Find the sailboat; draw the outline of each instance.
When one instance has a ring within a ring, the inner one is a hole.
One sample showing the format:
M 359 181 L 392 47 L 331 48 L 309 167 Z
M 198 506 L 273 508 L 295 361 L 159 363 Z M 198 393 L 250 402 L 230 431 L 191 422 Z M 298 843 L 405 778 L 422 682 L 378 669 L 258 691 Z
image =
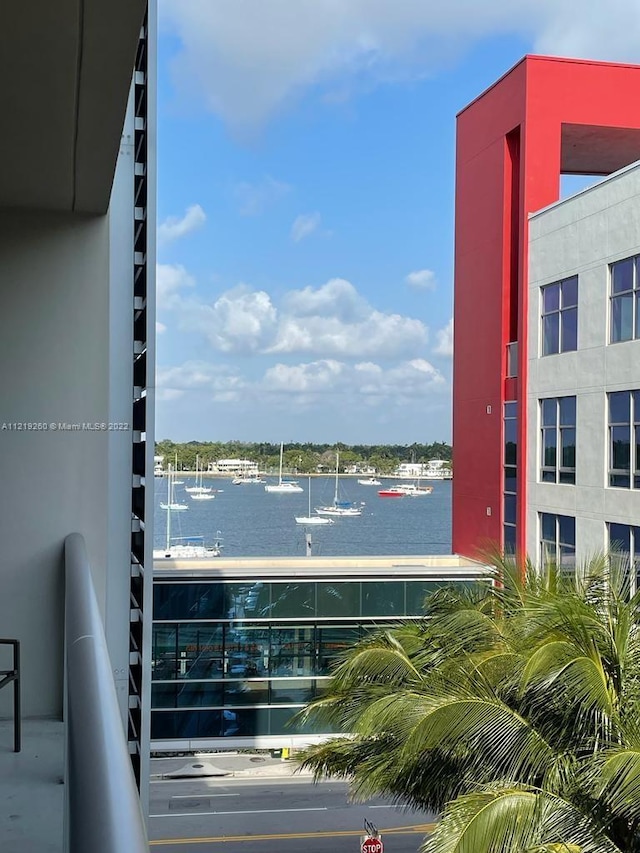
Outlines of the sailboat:
M 307 525 L 326 525 L 335 523 L 331 518 L 311 514 L 311 477 L 309 477 L 308 492 L 308 515 L 305 517 L 295 517 L 296 524 Z
M 191 495 L 198 494 L 209 494 L 213 491 L 213 487 L 204 487 L 203 482 L 203 472 L 199 468 L 199 457 L 197 454 L 196 459 L 196 481 L 195 486 L 186 487 L 185 491 Z
M 175 494 L 174 473 L 171 464 L 168 464 L 168 470 L 167 481 L 168 485 L 167 494 L 167 502 L 159 504 L 161 508 L 167 510 L 168 512 L 175 511 L 185 511 L 189 508 L 187 504 L 180 503 L 175 500 Z
M 177 453 L 175 454 L 174 471 L 175 472 L 174 477 L 174 486 L 180 485 L 184 485 L 184 480 L 178 479 L 175 478 L 176 473 L 177 475 L 178 467 Z
M 316 513 L 322 516 L 347 517 L 353 517 L 362 515 L 362 508 L 356 506 L 351 502 L 339 501 L 339 453 L 337 450 L 336 455 L 336 464 L 335 487 L 333 504 L 315 508 Z
M 206 546 L 202 536 L 189 536 L 171 537 L 171 520 L 173 512 L 186 510 L 189 506 L 176 503 L 173 499 L 172 490 L 173 486 L 171 466 L 169 464 L 168 478 L 170 482 L 168 503 L 160 503 L 161 508 L 166 510 L 166 536 L 164 549 L 153 549 L 153 559 L 204 559 L 221 556 L 222 550 L 220 531 L 218 531 L 215 543 L 211 546 Z
M 286 480 L 283 481 L 282 475 L 283 463 L 283 443 L 281 443 L 280 450 L 279 477 L 277 484 L 269 484 L 265 485 L 265 492 L 278 493 L 300 493 L 304 491 L 297 482 Z

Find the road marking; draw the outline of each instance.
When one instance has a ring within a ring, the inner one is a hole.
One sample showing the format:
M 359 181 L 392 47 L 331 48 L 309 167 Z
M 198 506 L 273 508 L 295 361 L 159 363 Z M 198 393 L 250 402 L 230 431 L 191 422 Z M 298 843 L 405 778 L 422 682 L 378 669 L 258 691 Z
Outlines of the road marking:
M 394 804 L 383 804 L 379 805 L 372 805 L 368 806 L 368 808 L 373 809 L 392 808 L 391 809 L 401 808 L 401 807 Z
M 229 811 L 223 812 L 219 811 L 207 812 L 198 812 L 166 814 L 152 814 L 148 816 L 151 818 L 156 818 L 181 817 L 190 816 L 188 817 L 243 815 L 266 814 L 284 813 L 305 812 L 327 811 L 330 807 L 311 807 L 307 808 L 287 809 L 259 810 Z M 205 797 L 200 798 L 205 800 Z
M 182 798 L 189 799 L 208 799 L 216 797 L 239 797 L 241 794 L 231 793 L 225 793 L 213 794 L 206 793 L 202 794 L 180 795 L 172 795 L 170 799 L 178 799 Z
M 185 845 L 209 843 L 243 842 L 252 841 L 301 839 L 351 837 L 356 836 L 362 836 L 362 830 L 345 830 L 343 831 L 323 831 L 312 833 L 299 833 L 227 836 L 167 839 L 160 839 L 148 841 L 150 846 L 165 845 L 171 844 L 176 845 Z M 381 829 L 382 834 L 421 834 L 430 832 L 436 827 L 435 823 Z

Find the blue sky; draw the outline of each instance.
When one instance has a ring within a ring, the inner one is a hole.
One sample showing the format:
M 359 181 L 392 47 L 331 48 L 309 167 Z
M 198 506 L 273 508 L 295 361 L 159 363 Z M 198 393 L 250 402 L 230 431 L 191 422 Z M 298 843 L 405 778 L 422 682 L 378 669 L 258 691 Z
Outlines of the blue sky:
M 158 83 L 158 305 L 156 437 L 178 440 L 247 440 L 406 444 L 451 439 L 452 277 L 455 113 L 529 51 L 632 61 L 640 59 L 640 16 L 635 3 L 617 0 L 603 8 L 599 0 L 585 0 L 579 21 L 566 1 L 451 0 L 446 6 L 423 0 L 159 0 Z

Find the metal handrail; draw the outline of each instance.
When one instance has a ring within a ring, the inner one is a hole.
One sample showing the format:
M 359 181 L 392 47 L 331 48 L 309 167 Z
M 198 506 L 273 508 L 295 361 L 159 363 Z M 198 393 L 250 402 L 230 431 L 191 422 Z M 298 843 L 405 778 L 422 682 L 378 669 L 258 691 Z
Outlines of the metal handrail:
M 95 595 L 84 539 L 80 534 L 70 534 L 65 541 L 65 617 L 67 752 L 67 801 L 65 815 L 65 833 L 69 853 L 149 853 L 146 829 L 125 736 L 102 622 Z
M 14 752 L 21 752 L 21 713 L 20 690 L 20 642 L 16 639 L 0 639 L 0 645 L 10 645 L 13 649 L 13 659 L 12 668 L 8 670 L 0 670 L 0 689 L 8 684 L 13 683 L 14 691 L 13 695 L 14 715 Z

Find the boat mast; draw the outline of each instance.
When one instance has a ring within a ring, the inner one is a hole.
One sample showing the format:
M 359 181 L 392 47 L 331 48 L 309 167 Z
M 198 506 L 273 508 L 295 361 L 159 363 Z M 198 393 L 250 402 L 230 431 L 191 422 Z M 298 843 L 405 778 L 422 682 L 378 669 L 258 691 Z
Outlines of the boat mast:
M 170 549 L 171 525 L 171 504 L 173 496 L 172 493 L 172 482 L 171 463 L 168 463 L 168 484 L 167 507 L 166 534 L 166 543 L 165 552 L 168 553 Z
M 338 482 L 339 460 L 339 452 L 337 449 L 336 454 L 336 469 L 335 482 L 334 505 L 335 508 L 338 504 L 338 487 L 339 483 Z
M 283 458 L 283 442 L 281 442 L 280 453 L 279 474 L 279 485 L 282 485 L 282 480 Z

